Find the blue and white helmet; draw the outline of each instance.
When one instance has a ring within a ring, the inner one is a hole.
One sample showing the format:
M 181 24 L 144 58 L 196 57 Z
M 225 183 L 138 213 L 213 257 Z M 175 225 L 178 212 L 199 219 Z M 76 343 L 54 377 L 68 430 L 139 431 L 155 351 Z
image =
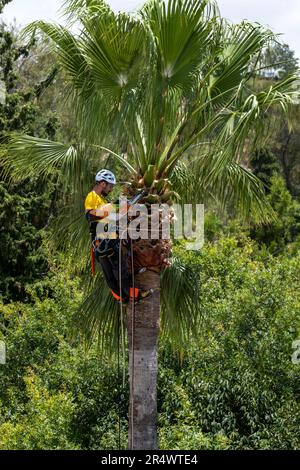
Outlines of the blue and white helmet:
M 103 181 L 116 185 L 116 178 L 114 174 L 110 171 L 106 169 L 103 169 L 97 173 L 95 178 L 96 182 Z

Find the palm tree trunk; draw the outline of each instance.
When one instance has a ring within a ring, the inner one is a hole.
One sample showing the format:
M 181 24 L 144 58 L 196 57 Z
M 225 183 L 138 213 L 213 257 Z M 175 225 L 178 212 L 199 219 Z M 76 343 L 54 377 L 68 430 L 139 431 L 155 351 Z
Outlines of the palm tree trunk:
M 133 317 L 131 303 L 127 309 L 127 313 L 129 348 L 129 371 L 130 391 L 129 414 L 129 449 L 144 450 L 157 449 L 157 373 L 158 369 L 157 352 L 157 343 L 160 325 L 160 295 L 159 291 L 160 277 L 158 273 L 147 270 L 145 273 L 136 275 L 136 286 L 147 289 L 151 288 L 155 289 L 154 293 L 139 304 L 135 305 L 135 312 Z M 134 318 L 134 328 L 132 321 Z

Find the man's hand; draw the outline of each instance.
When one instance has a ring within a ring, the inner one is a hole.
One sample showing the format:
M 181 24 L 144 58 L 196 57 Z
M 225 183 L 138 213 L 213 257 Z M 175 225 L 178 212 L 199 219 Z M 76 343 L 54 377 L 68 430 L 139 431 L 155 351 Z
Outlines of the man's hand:
M 123 204 L 122 202 L 119 208 L 119 213 L 120 217 L 121 217 L 127 214 L 128 211 L 130 207 L 131 206 L 127 203 L 123 202 Z
M 109 216 L 109 215 L 113 209 L 113 205 L 110 203 L 103 205 L 98 207 L 97 209 L 90 211 L 91 214 L 97 216 L 99 219 L 100 220 Z

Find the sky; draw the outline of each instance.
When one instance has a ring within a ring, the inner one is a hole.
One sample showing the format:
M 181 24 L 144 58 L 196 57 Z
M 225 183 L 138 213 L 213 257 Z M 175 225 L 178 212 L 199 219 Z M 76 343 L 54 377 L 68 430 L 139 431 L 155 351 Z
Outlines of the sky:
M 300 0 L 217 0 L 222 16 L 235 22 L 247 19 L 253 22 L 255 21 L 269 27 L 276 33 L 283 33 L 281 40 L 289 45 L 291 49 L 295 51 L 298 58 L 300 58 Z M 36 19 L 42 19 L 55 21 L 59 21 L 59 16 L 58 11 L 63 2 L 60 0 L 14 0 L 6 6 L 2 15 L 0 15 L 7 23 L 12 22 L 15 18 L 18 25 L 24 25 Z M 140 0 L 109 0 L 107 1 L 115 11 L 132 11 L 144 2 Z

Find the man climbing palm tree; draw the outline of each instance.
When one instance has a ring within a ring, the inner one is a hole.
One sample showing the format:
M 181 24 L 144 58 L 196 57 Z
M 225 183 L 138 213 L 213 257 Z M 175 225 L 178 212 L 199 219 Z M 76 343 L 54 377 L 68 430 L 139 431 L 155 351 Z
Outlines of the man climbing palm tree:
M 126 303 L 133 298 L 138 301 L 149 296 L 152 290 L 144 290 L 132 287 L 131 277 L 128 272 L 127 265 L 127 257 L 117 232 L 108 232 L 109 218 L 116 218 L 115 204 L 108 203 L 105 198 L 111 193 L 116 182 L 115 176 L 110 170 L 103 169 L 97 173 L 93 189 L 87 196 L 85 200 L 85 205 L 86 217 L 89 222 L 92 246 L 91 255 L 94 256 L 101 266 L 107 283 L 111 290 L 112 294 L 116 300 Z

